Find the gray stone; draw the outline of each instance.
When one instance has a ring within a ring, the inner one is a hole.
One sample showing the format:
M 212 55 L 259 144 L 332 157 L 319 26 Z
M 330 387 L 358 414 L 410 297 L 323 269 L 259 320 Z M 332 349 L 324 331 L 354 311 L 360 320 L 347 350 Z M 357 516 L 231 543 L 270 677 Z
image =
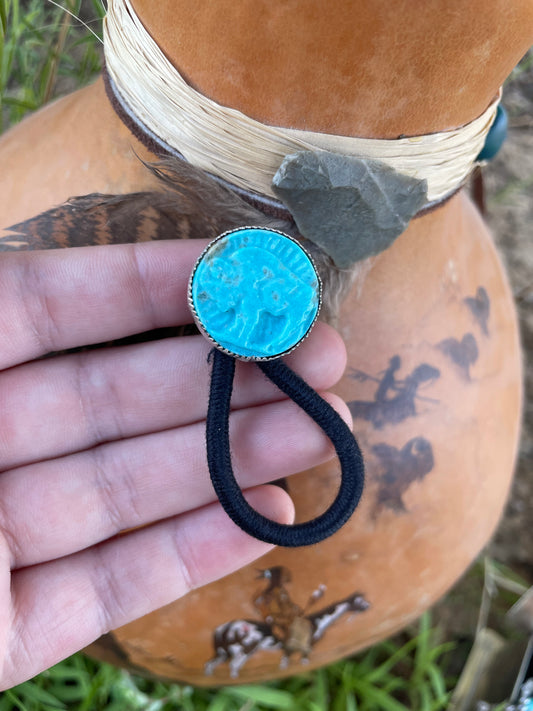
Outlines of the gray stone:
M 339 268 L 347 268 L 356 262 L 383 251 L 406 229 L 410 220 L 426 202 L 427 182 L 400 174 L 380 161 L 350 157 L 323 151 L 304 151 L 286 156 L 272 182 L 274 192 L 290 211 L 301 234 L 321 247 L 333 260 Z

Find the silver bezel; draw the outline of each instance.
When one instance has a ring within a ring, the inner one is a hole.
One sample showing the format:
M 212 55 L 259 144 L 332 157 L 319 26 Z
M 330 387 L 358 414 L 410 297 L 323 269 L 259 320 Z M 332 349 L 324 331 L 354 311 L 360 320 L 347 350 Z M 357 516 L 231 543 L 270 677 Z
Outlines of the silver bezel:
M 196 325 L 200 331 L 213 346 L 238 360 L 252 362 L 275 360 L 292 352 L 308 337 L 318 318 L 322 303 L 322 283 L 314 261 L 312 257 L 306 249 L 295 239 L 289 235 L 279 230 L 267 227 L 257 226 L 242 226 L 224 232 L 219 235 L 206 246 L 196 261 L 189 279 L 187 291 L 188 304 L 194 319 Z M 295 243 L 302 250 L 309 260 L 315 272 L 318 286 L 318 306 L 317 311 L 313 320 L 305 334 L 300 339 L 300 340 L 288 349 L 276 355 L 259 357 L 245 356 L 235 353 L 229 350 L 216 341 L 207 331 L 202 322 L 194 306 L 192 295 L 192 287 L 194 276 L 198 267 L 207 253 L 216 243 L 230 234 L 247 229 L 256 229 L 275 233 L 281 235 Z

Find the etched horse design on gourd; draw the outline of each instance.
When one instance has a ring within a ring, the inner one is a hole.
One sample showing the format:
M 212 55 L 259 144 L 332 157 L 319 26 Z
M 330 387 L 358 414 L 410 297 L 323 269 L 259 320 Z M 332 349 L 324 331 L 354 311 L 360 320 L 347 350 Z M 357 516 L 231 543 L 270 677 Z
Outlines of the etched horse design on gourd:
M 350 377 L 361 382 L 372 380 L 378 384 L 373 401 L 352 400 L 347 403 L 353 417 L 366 420 L 372 423 L 376 429 L 381 429 L 388 424 L 398 424 L 406 419 L 417 415 L 416 400 L 423 400 L 427 402 L 436 403 L 433 399 L 422 396 L 417 391 L 424 385 L 430 385 L 440 377 L 440 371 L 432 365 L 425 363 L 420 364 L 408 375 L 403 380 L 395 377 L 401 366 L 401 356 L 395 355 L 390 359 L 388 368 L 376 377 L 353 368 Z
M 323 596 L 326 587 L 321 585 L 311 594 L 305 609 L 293 602 L 285 586 L 291 579 L 290 571 L 281 565 L 260 572 L 260 577 L 269 580 L 267 588 L 255 598 L 254 603 L 263 616 L 263 620 L 242 619 L 229 621 L 216 628 L 213 635 L 214 657 L 205 664 L 204 670 L 206 675 L 211 675 L 217 666 L 223 663 L 229 663 L 231 678 L 237 678 L 243 665 L 255 654 L 261 651 L 282 651 L 279 668 L 286 668 L 295 654 L 299 654 L 301 663 L 306 663 L 314 646 L 324 635 L 329 627 L 345 614 L 363 612 L 371 606 L 362 593 L 357 592 L 312 614 L 306 614 L 306 609 Z

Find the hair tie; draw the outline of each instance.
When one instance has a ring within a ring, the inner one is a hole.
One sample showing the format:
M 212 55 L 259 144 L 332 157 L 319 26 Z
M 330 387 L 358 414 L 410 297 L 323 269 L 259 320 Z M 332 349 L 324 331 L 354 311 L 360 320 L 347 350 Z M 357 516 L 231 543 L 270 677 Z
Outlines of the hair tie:
M 350 429 L 334 409 L 284 363 L 281 357 L 296 348 L 308 335 L 317 319 L 321 298 L 321 283 L 311 258 L 298 242 L 283 233 L 268 228 L 244 227 L 223 233 L 207 246 L 194 267 L 188 289 L 189 303 L 198 327 L 215 347 L 211 353 L 212 371 L 206 427 L 207 460 L 213 486 L 225 511 L 240 528 L 258 539 L 281 546 L 290 547 L 314 544 L 332 535 L 349 519 L 361 498 L 364 482 L 364 466 L 361 451 Z M 314 420 L 333 443 L 341 466 L 341 483 L 335 500 L 325 512 L 311 521 L 290 525 L 280 524 L 261 515 L 247 503 L 234 476 L 231 461 L 229 429 L 230 406 L 236 359 L 254 361 L 267 377 Z

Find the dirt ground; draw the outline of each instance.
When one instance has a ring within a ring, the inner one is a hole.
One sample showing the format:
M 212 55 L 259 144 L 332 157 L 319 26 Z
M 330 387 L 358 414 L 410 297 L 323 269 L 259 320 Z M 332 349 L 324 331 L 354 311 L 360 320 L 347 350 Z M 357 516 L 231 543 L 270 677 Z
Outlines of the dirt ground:
M 525 368 L 525 401 L 523 430 L 515 481 L 505 515 L 490 550 L 495 558 L 516 569 L 533 584 L 533 50 L 517 68 L 504 88 L 503 102 L 509 114 L 509 136 L 499 155 L 485 170 L 485 183 L 487 194 L 487 218 L 507 267 L 520 318 Z

